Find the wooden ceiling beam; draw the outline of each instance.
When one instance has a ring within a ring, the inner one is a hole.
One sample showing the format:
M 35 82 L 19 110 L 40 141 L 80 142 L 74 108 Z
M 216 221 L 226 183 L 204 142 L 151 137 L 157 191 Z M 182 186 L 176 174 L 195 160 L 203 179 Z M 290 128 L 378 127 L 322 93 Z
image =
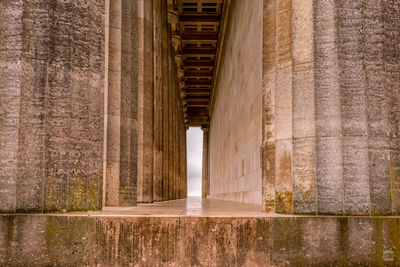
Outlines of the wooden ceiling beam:
M 188 72 L 184 72 L 185 77 L 211 77 L 213 76 L 213 72 L 196 71 L 186 71 Z
M 191 103 L 189 104 L 188 102 L 187 106 L 190 107 L 202 107 L 207 108 L 209 104 L 207 103 L 209 102 L 204 102 L 206 103 Z
M 187 33 L 183 32 L 181 38 L 183 40 L 206 40 L 213 41 L 217 40 L 218 36 L 216 33 L 196 33 L 190 32 L 192 33 Z
M 183 63 L 184 67 L 212 67 L 214 66 L 214 62 L 212 61 L 192 61 L 184 60 Z
M 210 49 L 192 48 L 185 48 L 182 50 L 182 54 L 185 55 L 213 55 L 213 57 L 216 53 L 216 49 Z
M 201 86 L 202 85 L 207 86 L 211 86 L 212 84 L 212 82 L 210 81 L 201 81 L 197 80 L 193 81 L 189 80 L 190 81 L 186 81 L 185 84 L 187 86 L 193 85 L 197 85 Z
M 209 121 L 208 117 L 189 117 L 189 125 L 192 126 L 200 126 L 207 125 L 208 123 L 208 119 Z
M 181 15 L 178 19 L 182 22 L 188 22 L 192 23 L 201 22 L 215 22 L 219 24 L 221 19 L 221 17 L 219 16 L 201 15 L 195 15 L 197 16 L 191 15 Z
M 197 96 L 188 95 L 186 98 L 186 100 L 190 102 L 191 101 L 195 102 L 200 101 L 198 102 L 205 100 L 207 100 L 208 102 L 209 98 L 208 96 L 196 95 Z

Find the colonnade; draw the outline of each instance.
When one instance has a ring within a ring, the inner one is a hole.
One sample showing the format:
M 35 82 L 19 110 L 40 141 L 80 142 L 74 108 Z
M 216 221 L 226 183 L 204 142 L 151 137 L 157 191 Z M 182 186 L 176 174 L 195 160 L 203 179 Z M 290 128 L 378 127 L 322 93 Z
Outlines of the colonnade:
M 400 98 L 399 16 L 400 6 L 397 1 L 318 1 L 264 0 L 263 113 L 263 202 L 265 210 L 286 213 L 383 215 L 399 213 L 400 156 L 399 122 Z
M 108 115 L 107 134 L 105 138 L 104 167 L 104 187 L 104 206 L 136 205 L 136 202 L 145 203 L 156 201 L 162 201 L 186 197 L 186 127 L 184 122 L 182 105 L 175 61 L 175 51 L 172 41 L 172 31 L 171 20 L 168 20 L 168 3 L 164 1 L 147 1 L 143 0 L 129 1 L 107 1 L 105 7 L 109 6 L 109 36 L 105 38 L 108 43 L 108 97 L 108 110 L 105 114 L 110 114 L 115 110 L 119 113 L 115 119 L 112 115 Z M 124 105 L 131 111 L 125 120 Z M 115 60 L 119 72 L 115 72 L 112 68 Z M 116 76 L 120 81 L 116 83 L 112 76 Z M 118 103 L 114 107 L 109 103 Z M 133 97 L 123 97 L 129 94 Z
M 132 206 L 139 202 L 161 201 L 186 197 L 186 129 L 175 60 L 175 50 L 172 44 L 171 24 L 168 18 L 168 2 L 160 0 L 52 1 L 9 0 L 0 2 L 0 212 L 34 212 L 96 210 L 106 206 Z

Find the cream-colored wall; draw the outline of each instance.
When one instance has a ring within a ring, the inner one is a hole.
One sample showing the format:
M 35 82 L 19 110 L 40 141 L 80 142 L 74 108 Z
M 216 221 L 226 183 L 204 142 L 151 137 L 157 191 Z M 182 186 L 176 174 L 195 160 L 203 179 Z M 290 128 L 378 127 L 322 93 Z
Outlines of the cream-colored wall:
M 225 41 L 221 58 L 220 69 L 217 79 L 217 84 L 210 122 L 210 198 L 257 204 L 262 204 L 262 181 L 260 161 L 262 122 L 262 34 L 263 0 L 233 0 L 227 25 Z

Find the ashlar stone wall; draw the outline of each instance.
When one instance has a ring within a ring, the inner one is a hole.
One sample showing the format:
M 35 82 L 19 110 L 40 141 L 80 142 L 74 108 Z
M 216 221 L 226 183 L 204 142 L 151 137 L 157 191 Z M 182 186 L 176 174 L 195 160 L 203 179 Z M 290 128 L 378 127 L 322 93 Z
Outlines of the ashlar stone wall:
M 211 198 L 257 204 L 261 204 L 262 200 L 261 158 L 260 154 L 262 122 L 262 35 L 262 0 L 243 1 L 239 0 L 231 3 L 221 58 L 220 69 L 216 78 L 215 92 L 211 114 L 208 145 L 209 153 L 209 173 L 210 177 L 209 194 Z

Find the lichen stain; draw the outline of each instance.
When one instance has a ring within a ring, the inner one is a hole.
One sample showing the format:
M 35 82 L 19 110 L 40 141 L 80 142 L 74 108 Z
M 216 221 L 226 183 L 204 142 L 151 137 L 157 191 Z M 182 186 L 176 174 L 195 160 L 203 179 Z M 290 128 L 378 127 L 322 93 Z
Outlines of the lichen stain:
M 305 200 L 310 199 L 315 197 L 315 193 L 314 186 L 313 184 L 310 184 L 306 186 L 302 185 L 298 185 L 299 189 L 300 193 L 301 191 L 302 199 Z
M 71 184 L 70 183 L 69 192 L 69 196 L 68 211 L 79 211 L 86 210 L 86 199 L 87 191 L 86 184 L 81 182 L 86 178 L 84 176 L 77 174 L 75 174 L 73 178 L 70 179 L 73 181 L 77 181 L 77 183 Z
M 278 177 L 276 177 L 279 182 L 284 187 L 288 186 L 290 189 L 292 181 L 292 161 L 291 156 L 286 150 L 280 158 L 279 157 Z M 288 213 L 293 213 L 293 192 L 287 189 L 277 190 L 276 197 L 276 208 L 277 212 Z
M 264 118 L 266 130 L 266 140 L 268 140 L 274 137 L 275 133 L 274 127 L 275 119 L 275 113 L 274 106 L 270 104 L 273 103 L 272 98 L 273 100 L 273 95 L 271 91 L 266 89 L 264 89 L 268 91 L 265 93 L 266 97 L 264 105 Z
M 292 213 L 293 211 L 293 192 L 285 191 L 281 191 L 283 192 L 277 192 L 276 195 L 276 211 L 282 213 Z
M 76 181 L 76 183 L 70 185 L 69 192 L 69 196 L 68 211 L 79 211 L 98 210 L 98 203 L 99 197 L 97 180 L 99 179 L 99 175 L 95 175 L 95 178 L 87 182 L 87 175 L 80 174 L 76 172 L 71 172 L 75 175 L 71 179 L 71 181 Z
M 265 211 L 268 212 L 274 212 L 275 210 L 275 200 L 269 199 L 265 199 L 264 202 Z

